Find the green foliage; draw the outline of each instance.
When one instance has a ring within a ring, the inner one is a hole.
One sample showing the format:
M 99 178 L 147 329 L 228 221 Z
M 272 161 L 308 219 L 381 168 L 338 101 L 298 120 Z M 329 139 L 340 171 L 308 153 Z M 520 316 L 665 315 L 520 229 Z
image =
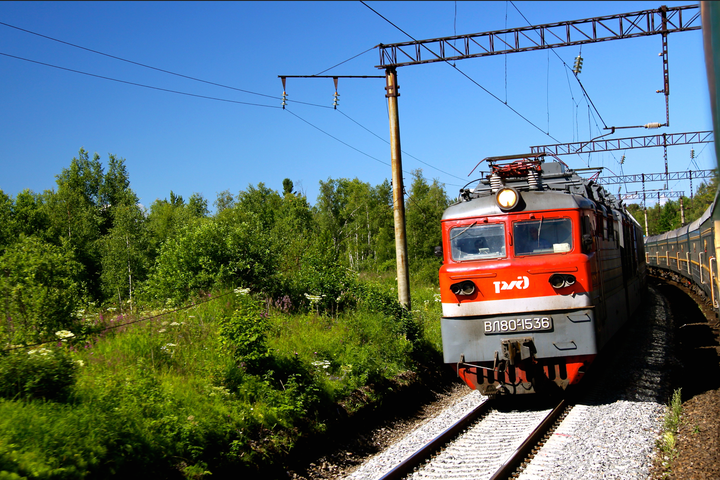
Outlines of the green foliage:
M 677 389 L 673 393 L 665 412 L 663 431 L 657 442 L 660 453 L 660 465 L 662 477 L 666 478 L 672 475 L 672 469 L 674 461 L 678 455 L 676 441 L 676 437 L 680 423 L 682 412 L 682 400 L 681 389 Z
M 10 343 L 32 342 L 46 339 L 56 331 L 63 329 L 71 329 L 74 322 L 74 313 L 83 296 L 83 289 L 78 279 L 83 268 L 74 258 L 73 254 L 53 245 L 48 244 L 37 238 L 23 236 L 0 257 L 0 296 L 2 303 L 3 321 L 0 325 L 0 333 L 3 341 Z
M 422 170 L 418 169 L 412 172 L 414 178 L 406 204 L 406 221 L 408 252 L 409 259 L 413 262 L 434 257 L 434 247 L 441 244 L 441 227 L 440 220 L 444 211 L 449 204 L 443 185 L 436 180 L 430 185 L 422 176 Z
M 28 400 L 33 399 L 58 401 L 62 402 L 67 400 L 71 393 L 73 387 L 78 366 L 67 354 L 56 348 L 39 347 L 25 351 L 23 350 L 0 357 L 0 397 L 8 399 L 19 399 Z
M 256 221 L 249 217 L 248 222 L 233 224 L 207 220 L 183 228 L 176 237 L 170 238 L 162 245 L 161 250 L 149 279 L 148 288 L 150 295 L 160 300 L 171 299 L 179 303 L 200 290 L 208 291 L 216 287 L 241 285 L 264 286 L 271 282 L 276 260 L 275 253 L 268 248 L 265 234 Z
M 150 264 L 150 253 L 149 240 L 145 226 L 146 219 L 143 213 L 136 204 L 116 206 L 113 210 L 113 225 L 105 236 L 100 239 L 102 272 L 101 277 L 102 288 L 106 298 L 114 298 L 120 306 L 125 298 L 132 303 L 134 293 L 140 283 L 146 279 Z
M 193 193 L 188 201 L 187 208 L 192 216 L 196 218 L 206 217 L 209 213 L 207 200 L 201 194 L 197 193 Z
M 221 318 L 219 324 L 220 340 L 221 344 L 232 356 L 238 365 L 243 365 L 250 371 L 256 372 L 261 364 L 268 356 L 267 337 L 268 323 L 265 315 L 261 313 L 260 304 L 246 294 L 241 296 L 240 304 L 230 318 Z
M 292 286 L 295 304 L 303 303 L 308 304 L 317 311 L 336 312 L 340 309 L 353 305 L 353 299 L 349 294 L 356 285 L 356 275 L 340 263 L 331 261 L 331 252 L 320 247 L 316 244 L 303 256 L 299 270 L 293 278 Z M 317 299 L 312 299 L 307 297 L 320 297 Z

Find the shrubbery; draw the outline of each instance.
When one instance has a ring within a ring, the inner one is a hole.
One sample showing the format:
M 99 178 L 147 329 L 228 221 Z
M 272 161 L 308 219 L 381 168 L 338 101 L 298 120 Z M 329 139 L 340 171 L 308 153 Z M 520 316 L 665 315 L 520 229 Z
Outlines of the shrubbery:
M 72 392 L 72 388 L 75 382 L 78 365 L 68 354 L 57 348 L 38 347 L 28 350 L 23 350 L 0 357 L 0 397 L 9 399 L 66 401 Z
M 83 286 L 76 280 L 82 268 L 73 255 L 62 248 L 47 243 L 35 237 L 22 236 L 17 242 L 10 246 L 0 258 L 0 295 L 3 320 L 0 324 L 0 333 L 7 344 L 28 342 L 29 343 L 50 338 L 56 330 L 71 329 L 75 321 L 74 312 L 81 303 L 83 295 Z

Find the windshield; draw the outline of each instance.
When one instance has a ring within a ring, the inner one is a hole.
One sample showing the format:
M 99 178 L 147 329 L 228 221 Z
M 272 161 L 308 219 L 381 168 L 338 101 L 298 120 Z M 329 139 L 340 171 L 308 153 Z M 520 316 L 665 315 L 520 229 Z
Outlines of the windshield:
M 506 253 L 505 242 L 505 228 L 504 224 L 486 224 L 480 225 L 472 224 L 469 226 L 457 227 L 450 229 L 450 240 L 452 251 L 452 257 L 455 261 L 478 260 L 505 257 Z
M 571 220 L 566 218 L 554 218 L 529 221 L 516 222 L 513 224 L 514 246 L 515 255 L 525 255 L 555 253 L 565 253 L 572 250 Z

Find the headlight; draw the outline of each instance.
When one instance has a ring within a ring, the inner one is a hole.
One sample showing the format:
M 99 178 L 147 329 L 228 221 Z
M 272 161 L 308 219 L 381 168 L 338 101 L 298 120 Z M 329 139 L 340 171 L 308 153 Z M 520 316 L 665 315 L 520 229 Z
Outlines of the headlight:
M 456 295 L 461 296 L 468 296 L 474 293 L 476 288 L 474 282 L 467 280 L 462 282 L 457 283 L 450 286 L 451 291 Z
M 519 194 L 514 188 L 510 187 L 503 187 L 497 192 L 496 197 L 496 201 L 501 210 L 506 211 L 513 209 L 518 203 L 519 199 Z
M 553 288 L 558 289 L 573 285 L 576 281 L 575 275 L 565 274 L 554 274 L 549 278 L 549 282 Z

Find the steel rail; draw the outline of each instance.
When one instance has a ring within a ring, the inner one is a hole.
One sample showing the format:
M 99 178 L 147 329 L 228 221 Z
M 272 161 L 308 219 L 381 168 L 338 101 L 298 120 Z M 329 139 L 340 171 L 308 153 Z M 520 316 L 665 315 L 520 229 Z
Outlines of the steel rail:
M 461 431 L 481 417 L 488 413 L 492 407 L 493 401 L 488 399 L 482 403 L 454 424 L 433 439 L 427 444 L 380 478 L 380 480 L 401 480 L 412 472 L 412 470 L 418 466 L 458 435 Z
M 542 439 L 553 427 L 557 419 L 571 407 L 564 398 L 533 431 L 530 435 L 503 464 L 489 480 L 493 480 L 508 479 L 522 464 L 536 446 L 540 443 Z

